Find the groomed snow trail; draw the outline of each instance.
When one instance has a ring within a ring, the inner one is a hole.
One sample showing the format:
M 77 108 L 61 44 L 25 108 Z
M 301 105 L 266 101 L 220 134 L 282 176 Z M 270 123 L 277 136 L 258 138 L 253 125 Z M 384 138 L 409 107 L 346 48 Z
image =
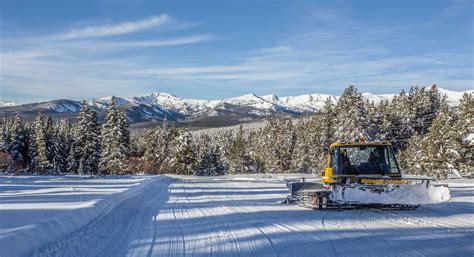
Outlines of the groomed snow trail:
M 278 203 L 288 194 L 283 181 L 273 180 L 256 181 L 221 178 L 167 178 L 152 180 L 139 194 L 125 200 L 109 212 L 98 217 L 90 223 L 51 245 L 45 246 L 31 254 L 35 256 L 474 256 L 474 186 L 473 181 L 452 183 L 453 200 L 444 204 L 424 206 L 415 211 L 390 211 L 366 209 L 362 210 L 320 211 L 285 205 Z

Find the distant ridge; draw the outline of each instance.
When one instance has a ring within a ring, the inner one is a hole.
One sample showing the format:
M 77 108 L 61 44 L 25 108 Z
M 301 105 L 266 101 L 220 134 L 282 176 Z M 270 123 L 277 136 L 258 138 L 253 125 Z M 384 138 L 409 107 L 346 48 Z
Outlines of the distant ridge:
M 276 114 L 287 115 L 303 115 L 317 112 L 323 107 L 327 97 L 336 102 L 339 96 L 324 94 L 307 94 L 296 96 L 288 96 L 282 97 L 275 95 L 267 95 L 261 96 L 250 94 L 217 100 L 210 100 L 182 98 L 166 93 L 161 92 L 127 98 L 115 97 L 117 105 L 123 106 L 126 110 L 128 120 L 132 123 L 160 121 L 164 119 L 180 121 L 195 120 L 222 117 L 222 119 L 245 120 L 265 117 Z M 80 109 L 80 102 L 66 99 L 61 99 L 36 103 L 18 104 L 6 101 L 0 101 L 0 114 L 12 115 L 19 113 L 28 117 L 35 115 L 38 111 L 55 116 L 69 116 L 74 117 Z M 448 103 L 452 106 L 456 106 L 465 92 L 472 93 L 474 90 L 459 92 L 438 88 L 440 93 L 447 96 Z M 90 100 L 87 102 L 95 107 L 103 114 L 110 102 L 111 96 Z M 378 95 L 370 93 L 362 93 L 363 97 L 370 101 L 378 102 L 391 99 L 397 94 L 386 94 Z

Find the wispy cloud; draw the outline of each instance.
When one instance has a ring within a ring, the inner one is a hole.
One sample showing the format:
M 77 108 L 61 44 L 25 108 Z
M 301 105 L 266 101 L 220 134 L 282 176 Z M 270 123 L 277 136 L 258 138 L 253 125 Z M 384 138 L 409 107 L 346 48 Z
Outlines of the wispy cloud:
M 171 93 L 184 92 L 185 96 L 206 97 L 219 97 L 251 92 L 257 93 L 298 94 L 317 92 L 324 93 L 340 93 L 347 84 L 355 84 L 363 90 L 378 93 L 393 93 L 414 84 L 423 86 L 436 83 L 443 87 L 461 90 L 474 87 L 474 79 L 472 71 L 472 55 L 444 48 L 431 48 L 423 34 L 415 33 L 403 24 L 386 27 L 378 24 L 367 24 L 349 20 L 343 11 L 318 11 L 309 15 L 319 24 L 324 21 L 324 29 L 308 22 L 298 29 L 258 47 L 239 48 L 238 40 L 232 41 L 205 31 L 194 22 L 184 23 L 165 14 L 137 21 L 73 29 L 68 32 L 38 39 L 25 40 L 16 38 L 3 42 L 3 50 L 0 54 L 0 94 L 14 96 L 24 92 L 41 99 L 62 98 L 85 98 L 109 95 L 132 96 L 158 90 L 171 89 Z M 160 33 L 132 33 L 151 29 L 160 26 Z M 200 44 L 198 46 L 180 51 L 179 45 Z M 203 43 L 222 38 L 211 48 Z M 22 95 L 10 100 L 22 101 Z M 107 37 L 114 35 L 124 35 L 120 37 Z
M 109 43 L 110 46 L 127 47 L 151 47 L 168 46 L 177 45 L 190 44 L 208 41 L 215 38 L 215 36 L 209 35 L 194 35 L 192 36 L 182 37 L 167 39 L 148 40 L 136 41 L 126 41 Z M 106 42 L 105 45 L 109 45 Z
M 125 22 L 111 25 L 95 26 L 89 26 L 84 28 L 74 29 L 66 33 L 58 35 L 53 37 L 55 39 L 74 39 L 83 38 L 100 37 L 117 35 L 135 32 L 137 31 L 149 29 L 154 27 L 161 26 L 171 23 L 172 19 L 169 15 L 165 14 L 160 15 L 152 17 L 147 19 L 131 22 Z
M 454 0 L 443 12 L 442 14 L 449 17 L 453 17 L 458 15 L 463 12 L 467 11 L 471 11 L 472 14 L 472 0 Z

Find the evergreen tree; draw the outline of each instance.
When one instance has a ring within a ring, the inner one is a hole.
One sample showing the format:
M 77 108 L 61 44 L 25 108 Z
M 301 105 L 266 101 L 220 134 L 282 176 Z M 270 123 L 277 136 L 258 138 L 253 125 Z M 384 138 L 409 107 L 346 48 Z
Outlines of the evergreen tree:
M 29 138 L 28 133 L 24 126 L 20 115 L 17 115 L 14 122 L 12 126 L 12 130 L 10 135 L 11 139 L 10 148 L 10 154 L 15 162 L 22 167 L 25 168 L 29 162 L 28 149 L 28 144 Z
M 461 146 L 460 153 L 462 161 L 459 168 L 461 173 L 466 174 L 470 174 L 474 173 L 474 140 L 473 142 L 474 134 L 474 96 L 472 93 L 468 94 L 466 92 L 460 102 L 459 109 L 459 118 L 458 123 L 456 126 L 459 132 L 460 136 L 460 142 Z
M 322 135 L 320 140 L 321 144 L 320 146 L 324 147 L 328 147 L 331 145 L 330 144 L 334 143 L 334 129 L 336 116 L 334 103 L 332 101 L 331 97 L 328 97 L 326 100 L 321 113 L 321 118 L 320 122 L 322 130 Z
M 117 126 L 118 128 L 117 130 L 119 135 L 118 138 L 119 147 L 121 154 L 122 155 L 126 157 L 129 155 L 130 151 L 130 133 L 128 124 L 126 116 L 125 110 L 123 107 L 119 107 L 117 114 L 118 116 L 118 122 Z
M 211 176 L 220 175 L 224 174 L 224 168 L 220 159 L 220 155 L 218 151 L 216 146 L 211 143 L 212 141 L 210 135 L 204 134 L 199 138 L 198 151 L 198 157 L 199 163 L 196 175 L 202 175 Z
M 335 131 L 336 138 L 340 140 L 349 141 L 361 138 L 365 138 L 367 140 L 371 140 L 375 138 L 375 131 L 372 131 L 369 121 L 369 116 L 364 104 L 362 96 L 353 85 L 347 87 L 339 99 L 336 105 L 337 121 L 337 125 Z
M 310 141 L 308 138 L 309 131 L 308 130 L 308 124 L 304 123 L 305 124 L 299 124 L 296 129 L 296 139 L 295 147 L 292 159 L 292 170 L 296 172 L 303 173 L 309 173 L 313 172 L 314 168 L 312 159 L 316 156 L 311 156 L 311 150 Z
M 445 178 L 450 174 L 455 173 L 459 173 L 460 165 L 463 161 L 461 154 L 460 136 L 456 127 L 458 118 L 454 112 L 445 106 L 433 122 L 429 132 L 425 135 L 418 135 L 413 137 L 410 141 L 409 146 L 401 156 L 402 164 L 407 171 L 414 174 L 430 175 L 439 179 Z
M 370 129 L 374 134 L 374 139 L 380 139 L 382 136 L 382 132 L 381 134 L 382 128 L 383 116 L 382 116 L 384 112 L 383 108 L 385 108 L 384 103 L 385 102 L 382 102 L 376 105 L 373 101 L 369 102 L 370 101 L 366 101 L 365 103 L 368 113 Z
M 35 156 L 34 155 L 35 165 L 36 169 L 41 172 L 44 172 L 51 168 L 51 164 L 49 160 L 48 153 L 47 145 L 46 128 L 44 122 L 42 113 L 41 112 L 37 114 L 35 121 L 33 125 L 34 134 Z
M 225 172 L 229 171 L 230 167 L 230 151 L 233 141 L 232 137 L 232 133 L 230 131 L 226 130 L 219 133 L 218 134 L 214 139 L 216 143 L 217 151 L 219 153 L 220 161 L 222 165 Z
M 196 171 L 197 161 L 196 154 L 196 150 L 191 137 L 190 133 L 186 131 L 182 131 L 174 141 L 172 148 L 171 157 L 171 166 L 176 173 L 177 174 L 191 175 Z
M 10 136 L 12 124 L 11 123 L 7 116 L 5 114 L 2 125 L 2 135 L 0 145 L 0 152 L 9 153 L 10 153 L 11 141 L 11 134 Z
M 66 160 L 67 164 L 67 171 L 73 173 L 77 173 L 79 168 L 79 163 L 78 159 L 79 155 L 78 154 L 79 150 L 76 150 L 76 147 L 74 142 L 72 142 L 70 147 L 68 148 L 70 149 Z
M 153 130 L 146 132 L 144 139 L 141 146 L 144 150 L 143 159 L 153 164 L 153 168 L 157 171 L 164 170 L 168 171 L 171 165 L 170 162 L 171 158 L 170 157 L 173 145 L 175 141 L 179 134 L 179 132 L 175 124 L 170 125 L 166 119 L 163 122 L 161 127 L 157 127 Z
M 53 163 L 54 153 L 54 147 L 53 143 L 55 131 L 53 119 L 52 118 L 49 114 L 44 123 L 44 129 L 45 143 L 46 155 L 50 164 Z
M 230 171 L 234 173 L 239 173 L 244 172 L 245 168 L 246 143 L 245 141 L 243 127 L 241 124 L 235 138 L 234 139 L 230 148 L 229 155 Z
M 52 133 L 51 141 L 53 154 L 52 159 L 53 171 L 56 173 L 62 172 L 66 172 L 68 168 L 68 164 L 67 160 L 69 153 L 69 149 L 68 145 L 70 144 L 69 140 L 69 136 L 70 130 L 68 121 L 62 118 L 54 127 Z
M 395 149 L 399 149 L 402 150 L 406 148 L 408 141 L 415 133 L 412 126 L 411 121 L 412 121 L 410 108 L 408 106 L 410 103 L 406 94 L 403 90 L 399 95 L 394 97 L 388 107 L 385 113 L 383 113 L 382 128 L 382 138 L 390 141 Z
M 83 101 L 79 115 L 76 131 L 76 142 L 75 149 L 77 153 L 78 161 L 79 164 L 78 169 L 79 174 L 98 174 L 98 169 L 100 157 L 100 141 L 99 135 L 100 131 L 99 126 L 97 122 L 97 113 L 95 109 L 88 106 L 86 102 Z
M 102 129 L 101 143 L 102 149 L 100 163 L 100 168 L 104 174 L 109 174 L 118 172 L 123 165 L 123 162 L 128 155 L 129 139 L 129 134 L 125 116 L 123 108 L 116 109 L 115 104 L 115 97 L 112 97 L 106 116 L 106 121 Z

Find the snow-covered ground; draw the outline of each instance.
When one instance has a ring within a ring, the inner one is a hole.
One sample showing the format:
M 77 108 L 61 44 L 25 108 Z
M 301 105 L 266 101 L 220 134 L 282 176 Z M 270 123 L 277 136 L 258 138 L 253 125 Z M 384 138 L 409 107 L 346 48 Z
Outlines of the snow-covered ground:
M 453 198 L 447 203 L 423 206 L 413 211 L 392 211 L 368 209 L 361 210 L 325 211 L 307 209 L 292 205 L 279 204 L 287 192 L 281 176 L 178 177 L 158 176 L 137 176 L 103 179 L 74 176 L 52 177 L 18 177 L 2 176 L 0 180 L 0 256 L 237 256 L 474 256 L 474 180 L 449 180 Z

